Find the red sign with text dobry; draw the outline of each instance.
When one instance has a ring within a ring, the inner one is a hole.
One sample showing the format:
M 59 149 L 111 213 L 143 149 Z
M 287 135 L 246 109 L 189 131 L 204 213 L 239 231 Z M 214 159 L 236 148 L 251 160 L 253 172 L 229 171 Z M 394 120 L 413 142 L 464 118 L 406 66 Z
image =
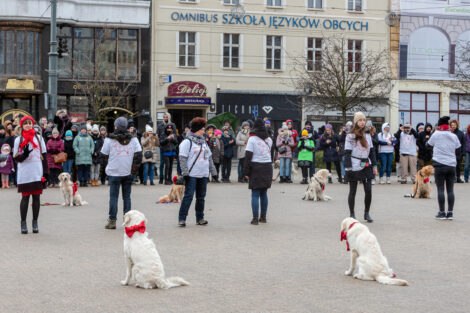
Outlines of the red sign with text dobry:
M 180 81 L 170 84 L 168 87 L 168 97 L 207 97 L 207 88 L 202 84 L 197 82 L 189 81 Z

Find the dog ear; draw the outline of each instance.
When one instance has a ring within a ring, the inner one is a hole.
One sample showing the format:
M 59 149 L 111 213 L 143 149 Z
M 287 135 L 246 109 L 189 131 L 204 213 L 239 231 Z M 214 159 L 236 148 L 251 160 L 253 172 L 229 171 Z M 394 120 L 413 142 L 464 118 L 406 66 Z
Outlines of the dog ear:
M 124 224 L 123 222 L 122 226 L 128 226 L 130 222 L 130 218 L 131 220 L 129 213 L 126 213 L 124 217 Z
M 341 230 L 342 232 L 346 231 L 348 222 L 348 218 L 345 218 L 342 222 L 341 226 Z

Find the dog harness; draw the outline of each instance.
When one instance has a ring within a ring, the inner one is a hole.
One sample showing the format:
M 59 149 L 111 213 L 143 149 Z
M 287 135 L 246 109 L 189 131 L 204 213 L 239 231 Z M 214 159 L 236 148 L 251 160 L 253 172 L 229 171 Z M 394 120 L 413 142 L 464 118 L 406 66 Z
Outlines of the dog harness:
M 347 245 L 347 251 L 350 251 L 349 243 L 347 239 L 347 232 L 343 231 L 341 233 L 340 241 L 341 241 L 345 240 Z M 351 224 L 348 229 L 349 230 L 358 222 L 355 222 Z
M 314 177 L 315 179 L 320 185 L 323 191 L 324 191 L 325 188 L 325 184 L 323 184 L 316 178 L 318 177 Z
M 73 195 L 74 197 L 78 189 L 78 186 L 76 182 L 74 182 L 72 187 L 73 189 Z
M 127 227 L 125 227 L 125 231 L 128 237 L 131 238 L 136 231 L 137 231 L 141 233 L 145 233 L 146 230 L 145 221 L 143 221 L 139 224 Z

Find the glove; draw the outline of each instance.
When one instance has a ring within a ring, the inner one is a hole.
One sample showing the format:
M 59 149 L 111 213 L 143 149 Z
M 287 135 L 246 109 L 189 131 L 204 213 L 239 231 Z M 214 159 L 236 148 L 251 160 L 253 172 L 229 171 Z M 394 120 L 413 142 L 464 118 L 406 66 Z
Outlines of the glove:
M 23 153 L 23 154 L 25 157 L 26 158 L 28 157 L 32 150 L 33 149 L 28 148 L 30 147 L 28 146 L 26 151 L 24 148 Z

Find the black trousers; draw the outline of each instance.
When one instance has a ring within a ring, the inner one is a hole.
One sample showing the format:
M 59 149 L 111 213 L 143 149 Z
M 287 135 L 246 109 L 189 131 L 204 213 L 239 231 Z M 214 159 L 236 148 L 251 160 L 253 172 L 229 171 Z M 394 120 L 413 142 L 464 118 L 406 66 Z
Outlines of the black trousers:
M 456 176 L 457 180 L 460 180 L 461 178 L 461 166 L 462 160 L 461 158 L 459 159 L 458 157 L 457 161 L 456 172 Z
M 309 176 L 308 177 L 308 172 L 310 167 L 305 167 L 305 166 L 301 168 L 302 172 L 302 175 L 304 179 L 308 178 Z
M 441 164 L 438 165 L 434 164 L 435 172 L 434 177 L 435 175 L 435 180 L 438 192 L 438 196 L 439 210 L 444 213 L 445 209 L 445 192 L 444 188 L 448 189 L 447 190 L 448 211 L 453 211 L 454 201 L 455 203 L 454 188 L 454 183 L 456 170 L 455 167 L 448 166 Z
M 342 177 L 341 168 L 341 166 L 339 161 L 334 161 L 336 162 L 326 162 L 326 166 L 329 172 L 331 173 L 331 167 L 332 163 L 334 163 L 339 179 L 343 178 Z
M 174 156 L 164 156 L 165 175 L 165 180 L 168 181 L 172 181 L 172 166 L 174 158 Z
M 30 196 L 29 195 L 27 196 L 23 196 L 20 203 L 20 211 L 21 221 L 26 221 L 27 214 L 28 212 L 29 200 Z M 32 203 L 33 216 L 33 220 L 37 220 L 39 215 L 40 207 L 40 195 L 32 195 L 33 200 Z
M 219 177 L 219 172 L 221 164 L 219 163 L 214 163 L 215 169 L 216 167 L 217 175 L 217 180 Z
M 365 195 L 365 201 L 364 199 L 365 207 L 365 212 L 369 212 L 372 198 L 372 186 L 371 179 L 366 179 L 362 181 L 364 189 Z M 349 184 L 349 188 L 348 203 L 351 216 L 352 215 L 354 214 L 355 204 L 355 198 L 357 189 L 358 181 L 350 181 Z
M 230 179 L 231 171 L 231 167 L 232 159 L 230 158 L 223 157 L 222 168 L 222 179 L 226 179 L 226 180 Z

